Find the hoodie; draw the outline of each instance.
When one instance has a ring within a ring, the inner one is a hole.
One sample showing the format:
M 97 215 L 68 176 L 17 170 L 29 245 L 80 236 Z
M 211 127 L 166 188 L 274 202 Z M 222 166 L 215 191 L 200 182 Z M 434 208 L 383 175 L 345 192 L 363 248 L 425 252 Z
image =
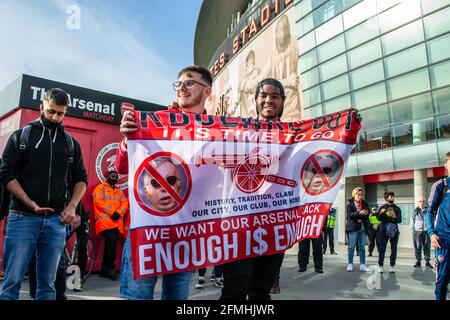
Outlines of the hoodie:
M 64 133 L 64 129 L 62 125 L 50 132 L 44 126 L 38 119 L 30 123 L 31 127 L 30 135 L 25 150 L 21 151 L 19 147 L 22 129 L 16 130 L 10 137 L 5 148 L 0 169 L 0 182 L 5 186 L 16 178 L 30 199 L 34 201 L 41 207 L 50 207 L 55 209 L 55 214 L 60 214 L 68 200 L 68 184 L 72 186 L 79 182 L 87 182 L 87 176 L 82 157 L 79 143 L 74 138 L 74 161 L 71 167 L 71 182 L 68 182 L 69 152 Z M 20 200 L 13 196 L 10 209 L 16 211 L 35 214 L 32 210 L 23 204 Z

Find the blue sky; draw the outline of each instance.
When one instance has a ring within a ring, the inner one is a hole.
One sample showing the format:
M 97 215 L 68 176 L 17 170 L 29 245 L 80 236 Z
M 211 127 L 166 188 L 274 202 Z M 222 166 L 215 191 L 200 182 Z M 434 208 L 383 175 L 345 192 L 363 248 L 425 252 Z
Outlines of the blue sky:
M 167 105 L 175 98 L 171 83 L 176 80 L 176 73 L 182 68 L 193 63 L 193 48 L 195 28 L 202 0 L 80 0 L 76 1 L 62 0 L 0 0 L 0 71 L 0 90 L 21 74 L 25 73 L 62 82 L 161 104 Z M 79 20 L 74 11 L 67 12 L 71 5 L 79 10 Z

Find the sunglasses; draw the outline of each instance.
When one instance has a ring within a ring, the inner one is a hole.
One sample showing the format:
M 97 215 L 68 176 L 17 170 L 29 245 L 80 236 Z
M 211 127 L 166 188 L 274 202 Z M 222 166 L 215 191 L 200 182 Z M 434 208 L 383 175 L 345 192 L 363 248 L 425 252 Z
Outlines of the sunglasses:
M 322 167 L 322 172 L 325 174 L 329 174 L 333 171 L 332 168 L 328 167 L 324 167 L 323 169 Z M 312 168 L 312 170 L 311 170 L 314 175 L 318 174 L 318 170 L 317 172 L 316 168 Z
M 167 183 L 171 186 L 174 186 L 178 179 L 176 176 L 168 176 L 166 179 Z M 155 179 L 151 179 L 150 184 L 155 188 L 161 188 L 161 185 Z

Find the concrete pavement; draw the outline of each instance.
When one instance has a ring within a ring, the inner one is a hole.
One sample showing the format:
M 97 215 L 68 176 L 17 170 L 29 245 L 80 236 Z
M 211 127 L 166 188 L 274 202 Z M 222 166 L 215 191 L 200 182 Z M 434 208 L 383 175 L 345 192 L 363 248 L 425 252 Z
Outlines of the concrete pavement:
M 347 272 L 347 247 L 343 245 L 337 245 L 336 250 L 338 255 L 324 255 L 324 274 L 314 272 L 313 260 L 310 256 L 310 263 L 306 272 L 298 273 L 297 254 L 297 245 L 287 251 L 282 266 L 280 284 L 282 293 L 272 296 L 273 300 L 375 300 L 379 299 L 388 300 L 434 300 L 434 269 L 424 268 L 413 268 L 414 260 L 412 249 L 398 249 L 397 272 L 393 274 L 388 272 L 390 250 L 386 254 L 384 274 L 359 272 L 359 257 L 355 256 L 354 272 Z M 83 292 L 79 293 L 68 290 L 67 295 L 69 300 L 119 300 L 119 281 L 112 281 L 93 274 L 87 281 Z M 220 295 L 220 289 L 214 287 L 209 278 L 212 268 L 208 268 L 206 276 L 208 281 L 206 287 L 201 290 L 195 289 L 193 282 L 189 298 L 193 300 L 217 300 Z M 28 301 L 28 285 L 26 280 L 22 287 L 20 298 Z M 373 257 L 366 257 L 366 264 L 374 269 L 377 264 L 377 254 Z M 159 300 L 161 289 L 161 283 L 159 279 L 155 292 L 155 298 Z M 197 273 L 194 277 L 195 282 L 198 277 Z

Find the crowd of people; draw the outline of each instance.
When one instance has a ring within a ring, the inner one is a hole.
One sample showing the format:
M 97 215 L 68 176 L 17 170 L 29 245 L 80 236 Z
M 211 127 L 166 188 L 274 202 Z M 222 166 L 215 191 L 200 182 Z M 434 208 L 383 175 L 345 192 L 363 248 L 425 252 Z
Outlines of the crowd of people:
M 33 298 L 37 300 L 54 300 L 58 297 L 57 274 L 59 269 L 64 270 L 63 261 L 68 225 L 73 230 L 80 228 L 83 209 L 78 209 L 87 187 L 87 176 L 78 142 L 65 131 L 62 122 L 68 108 L 69 100 L 67 93 L 60 89 L 51 89 L 46 92 L 41 106 L 39 119 L 12 134 L 5 148 L 0 169 L 0 181 L 12 195 L 8 218 L 4 255 L 4 279 L 0 293 L 1 300 L 17 300 L 22 282 L 26 273 L 33 274 L 34 287 Z M 100 276 L 118 280 L 115 263 L 118 237 L 124 235 L 120 277 L 120 295 L 127 299 L 153 299 L 157 276 L 135 280 L 131 260 L 130 236 L 127 232 L 128 199 L 117 186 L 118 174 L 128 174 L 127 136 L 138 130 L 133 111 L 124 111 L 119 131 L 124 135 L 117 151 L 115 169 L 107 172 L 107 179 L 98 185 L 92 193 L 95 234 L 105 240 Z M 348 239 L 348 260 L 347 271 L 353 271 L 355 247 L 359 253 L 359 270 L 367 271 L 365 248 L 366 235 L 370 236 L 369 256 L 372 256 L 375 245 L 378 251 L 378 271 L 383 272 L 386 247 L 390 243 L 390 272 L 395 272 L 399 231 L 402 215 L 400 208 L 396 205 L 394 192 L 384 193 L 385 204 L 370 208 L 364 198 L 364 190 L 359 187 L 354 189 L 346 207 L 345 229 Z M 429 206 L 422 198 L 411 219 L 417 267 L 421 265 L 421 253 L 423 249 L 426 266 L 432 268 L 430 261 L 430 245 L 436 248 L 437 266 L 436 299 L 445 299 L 450 272 L 448 262 L 450 236 L 449 200 L 446 178 L 433 185 Z M 238 260 L 214 267 L 213 278 L 215 286 L 221 288 L 221 300 L 234 301 L 257 300 L 270 300 L 272 295 L 280 292 L 280 270 L 285 253 L 279 253 Z M 205 102 L 211 92 L 212 76 L 206 68 L 191 66 L 181 70 L 175 83 L 176 101 L 166 112 L 205 114 Z M 287 96 L 282 82 L 272 78 L 259 80 L 254 93 L 257 119 L 277 122 L 281 118 Z M 298 262 L 300 272 L 306 271 L 309 260 L 310 244 L 312 242 L 315 273 L 323 273 L 323 256 L 326 252 L 328 240 L 331 255 L 335 255 L 334 234 L 337 212 L 333 208 L 328 212 L 322 235 L 316 239 L 306 239 L 299 243 Z M 162 300 L 187 300 L 195 271 L 176 272 L 162 276 Z M 149 174 L 145 179 L 145 196 L 153 210 L 165 212 L 173 209 L 174 201 L 165 194 L 166 190 Z M 167 160 L 157 164 L 158 172 L 176 192 L 181 179 L 173 169 L 174 164 Z M 195 288 L 202 289 L 205 282 L 205 270 L 201 268 Z M 446 157 L 445 168 L 450 170 L 450 152 Z M 83 282 L 82 277 L 77 289 L 82 290 Z M 312 171 L 311 182 L 317 173 Z

